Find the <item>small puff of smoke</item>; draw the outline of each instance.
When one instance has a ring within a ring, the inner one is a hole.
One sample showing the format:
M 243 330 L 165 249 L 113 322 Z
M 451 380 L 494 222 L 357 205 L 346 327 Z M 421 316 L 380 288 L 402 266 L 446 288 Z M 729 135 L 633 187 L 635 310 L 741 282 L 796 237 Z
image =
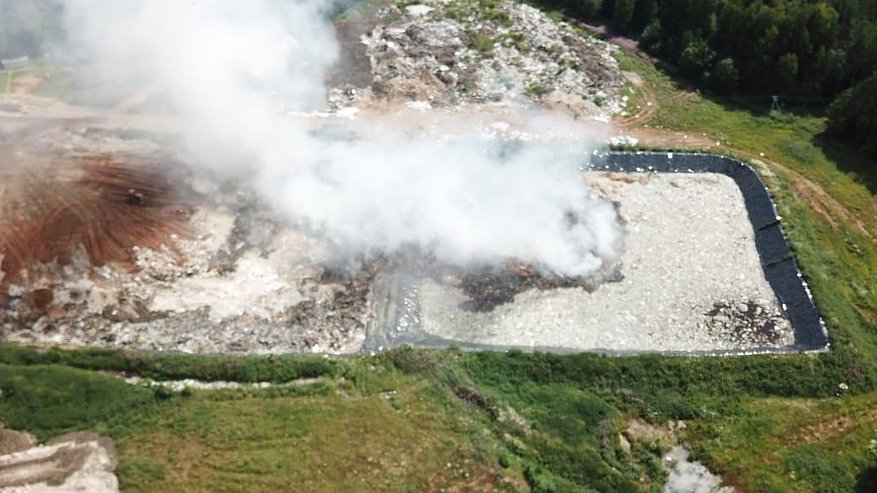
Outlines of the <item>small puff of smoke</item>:
M 588 141 L 524 144 L 509 154 L 502 143 L 460 138 L 444 142 L 426 138 L 407 138 L 394 133 L 359 140 L 325 141 L 312 136 L 302 124 L 284 114 L 290 110 L 307 111 L 325 105 L 324 75 L 339 57 L 333 26 L 326 14 L 332 7 L 331 2 L 315 0 L 283 2 L 220 0 L 193 2 L 170 0 L 85 0 L 68 4 L 66 20 L 71 41 L 116 75 L 123 71 L 145 74 L 164 85 L 181 115 L 192 123 L 188 136 L 194 151 L 215 169 L 242 161 L 253 168 L 254 183 L 270 202 L 281 208 L 292 222 L 322 234 L 344 250 L 365 255 L 411 247 L 430 252 L 443 261 L 459 265 L 497 263 L 511 259 L 527 261 L 559 274 L 576 275 L 591 274 L 619 256 L 622 234 L 613 206 L 590 192 L 581 182 L 578 169 L 590 150 Z M 538 126 L 550 126 L 554 120 L 543 116 Z

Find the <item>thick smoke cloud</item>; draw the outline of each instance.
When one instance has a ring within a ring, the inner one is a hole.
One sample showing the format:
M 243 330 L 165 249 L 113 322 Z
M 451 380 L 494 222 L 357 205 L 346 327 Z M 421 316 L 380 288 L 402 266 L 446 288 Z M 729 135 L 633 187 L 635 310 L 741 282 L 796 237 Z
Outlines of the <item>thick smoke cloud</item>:
M 83 0 L 67 2 L 66 25 L 72 45 L 89 53 L 108 78 L 138 73 L 163 85 L 182 118 L 189 122 L 191 147 L 206 164 L 220 170 L 245 168 L 264 197 L 284 212 L 290 221 L 324 235 L 343 251 L 366 255 L 414 247 L 453 264 L 496 263 L 513 258 L 528 261 L 555 273 L 582 275 L 591 273 L 619 255 L 621 231 L 612 205 L 591 195 L 581 182 L 578 169 L 594 144 L 584 139 L 513 146 L 488 139 L 412 137 L 393 125 L 374 121 L 367 138 L 334 140 L 316 138 L 302 119 L 289 117 L 290 112 L 314 111 L 326 106 L 325 74 L 338 60 L 338 47 L 328 14 L 334 6 L 328 0 L 272 1 L 199 0 Z M 561 122 L 544 117 L 531 120 L 532 131 L 541 132 Z

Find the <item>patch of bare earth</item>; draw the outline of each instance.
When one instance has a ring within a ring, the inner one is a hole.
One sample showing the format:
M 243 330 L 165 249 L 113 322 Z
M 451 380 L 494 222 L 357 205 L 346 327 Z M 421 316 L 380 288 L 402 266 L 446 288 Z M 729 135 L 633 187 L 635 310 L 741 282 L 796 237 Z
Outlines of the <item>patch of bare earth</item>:
M 16 94 L 31 94 L 35 92 L 42 82 L 43 78 L 32 74 L 25 74 L 15 78 L 12 89 L 12 92 Z
M 5 298 L 11 285 L 21 280 L 21 276 L 40 275 L 29 271 L 36 264 L 56 261 L 62 266 L 70 264 L 77 249 L 82 247 L 93 266 L 102 266 L 112 261 L 134 267 L 132 249 L 135 245 L 157 249 L 171 244 L 172 235 L 187 236 L 186 222 L 191 212 L 161 168 L 167 164 L 148 158 L 131 156 L 127 162 L 107 155 L 86 156 L 70 158 L 12 150 L 12 162 L 2 170 L 4 187 L 0 195 L 0 252 L 1 256 L 0 271 L 6 273 L 0 281 L 0 302 Z M 37 310 L 46 310 L 53 302 L 52 286 L 48 285 L 25 294 L 31 307 Z
M 656 114 L 658 109 L 657 98 L 653 90 L 646 84 L 645 84 L 640 76 L 634 72 L 623 72 L 624 77 L 641 92 L 643 99 L 643 104 L 635 112 L 624 117 L 612 119 L 614 124 L 625 129 L 643 124 Z
M 840 437 L 844 435 L 853 428 L 869 423 L 873 423 L 877 418 L 877 408 L 869 410 L 865 414 L 833 416 L 830 418 L 802 428 L 799 432 L 790 439 L 790 443 L 812 443 L 829 441 Z
M 0 456 L 22 451 L 28 449 L 36 444 L 36 440 L 34 436 L 28 433 L 24 432 L 0 428 Z

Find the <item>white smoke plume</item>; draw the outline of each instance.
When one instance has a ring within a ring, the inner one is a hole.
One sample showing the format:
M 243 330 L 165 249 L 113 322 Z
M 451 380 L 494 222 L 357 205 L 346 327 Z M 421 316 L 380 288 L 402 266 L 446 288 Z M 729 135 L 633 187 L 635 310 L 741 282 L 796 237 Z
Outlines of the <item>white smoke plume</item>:
M 552 272 L 585 276 L 618 257 L 622 233 L 612 205 L 593 196 L 580 180 L 580 167 L 594 145 L 586 139 L 522 145 L 507 153 L 502 143 L 478 139 L 444 139 L 408 136 L 393 125 L 374 121 L 368 138 L 329 141 L 312 136 L 301 119 L 291 118 L 287 113 L 317 110 L 326 106 L 325 74 L 338 61 L 338 46 L 328 13 L 333 6 L 329 0 L 262 1 L 258 0 L 79 0 L 66 2 L 66 27 L 71 42 L 88 53 L 113 78 L 127 72 L 142 74 L 163 85 L 180 115 L 189 123 L 188 137 L 197 156 L 216 169 L 246 166 L 260 192 L 293 222 L 325 236 L 341 249 L 366 255 L 412 247 L 435 254 L 441 260 L 458 265 L 496 263 L 513 258 L 533 263 Z M 544 117 L 530 122 L 536 131 L 548 129 L 558 120 Z

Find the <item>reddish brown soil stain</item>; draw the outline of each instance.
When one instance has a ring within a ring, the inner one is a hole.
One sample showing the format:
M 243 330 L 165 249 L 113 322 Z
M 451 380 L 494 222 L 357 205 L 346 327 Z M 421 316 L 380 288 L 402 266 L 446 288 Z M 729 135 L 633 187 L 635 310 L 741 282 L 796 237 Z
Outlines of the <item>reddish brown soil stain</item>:
M 69 263 L 74 252 L 81 244 L 93 266 L 100 266 L 110 262 L 117 262 L 133 268 L 132 246 L 160 249 L 164 245 L 172 249 L 171 235 L 188 236 L 187 222 L 190 210 L 160 166 L 151 162 L 119 162 L 107 155 L 75 159 L 65 164 L 80 171 L 75 178 L 65 181 L 46 176 L 41 180 L 28 177 L 22 181 L 27 182 L 25 195 L 35 195 L 28 202 L 27 210 L 9 210 L 9 204 L 0 204 L 4 210 L 0 224 L 0 270 L 6 274 L 0 281 L 0 299 L 5 295 L 10 285 L 18 279 L 23 271 L 36 263 L 45 263 L 57 260 L 63 264 Z M 52 301 L 52 291 L 47 289 L 34 291 L 29 297 L 34 308 L 47 307 Z M 47 168 L 44 172 L 51 173 L 54 168 Z

